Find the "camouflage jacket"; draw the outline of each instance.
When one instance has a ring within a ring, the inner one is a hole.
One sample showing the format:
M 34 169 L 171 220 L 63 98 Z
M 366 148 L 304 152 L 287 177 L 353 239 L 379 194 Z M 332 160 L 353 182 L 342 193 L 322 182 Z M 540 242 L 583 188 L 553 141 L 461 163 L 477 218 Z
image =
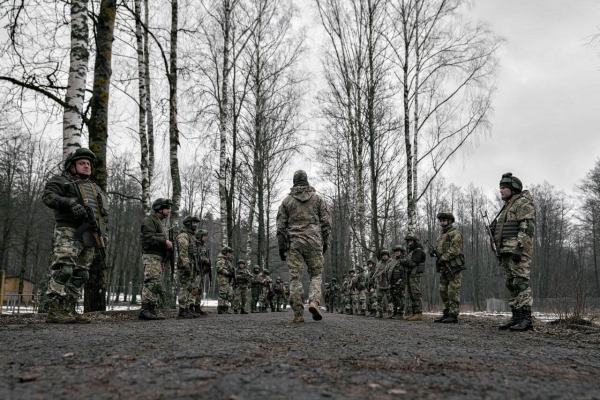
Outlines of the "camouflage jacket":
M 381 259 L 377 264 L 375 268 L 375 278 L 378 289 L 390 289 L 389 272 L 392 266 L 392 259 L 385 260 Z
M 272 286 L 273 290 L 273 292 L 277 295 L 279 295 L 283 296 L 284 294 L 284 286 L 283 282 L 277 283 L 278 282 L 274 282 Z
M 402 265 L 401 261 L 406 259 L 402 254 L 399 258 L 395 258 L 391 260 L 391 264 L 388 270 L 388 277 L 391 286 L 400 286 L 406 284 L 405 279 L 405 274 Z
M 264 291 L 268 292 L 272 292 L 272 278 L 269 278 L 271 277 L 267 275 L 263 275 L 262 282 L 264 289 Z
M 332 295 L 333 297 L 339 296 L 340 286 L 336 283 L 331 283 L 330 287 Z
M 377 288 L 377 280 L 375 276 L 376 268 L 374 267 L 371 269 L 367 268 L 367 286 L 368 290 L 373 290 Z
M 230 257 L 229 259 L 224 255 L 220 252 L 217 257 L 216 268 L 218 276 L 219 275 L 225 276 L 231 278 L 233 278 L 234 274 L 233 267 Z
M 253 272 L 252 271 L 250 278 L 250 282 L 252 286 L 261 287 L 263 283 L 263 276 L 260 272 L 257 274 Z
M 76 219 L 73 214 L 71 207 L 75 203 L 83 204 L 81 199 L 75 186 L 76 179 L 70 173 L 65 171 L 60 175 L 53 176 L 45 186 L 42 198 L 43 203 L 48 207 L 54 210 L 56 225 L 58 227 L 70 227 L 76 229 L 80 227 L 85 219 Z M 105 207 L 108 203 L 108 199 L 100 187 L 91 181 L 90 183 L 96 191 L 97 195 L 97 203 L 99 211 L 103 218 L 103 223 L 107 222 L 108 213 Z
M 177 268 L 186 269 L 191 269 L 195 267 L 196 253 L 197 253 L 196 246 L 196 242 L 194 234 L 195 233 L 185 226 L 180 233 L 176 236 L 179 263 Z
M 197 251 L 196 256 L 198 260 L 198 268 L 202 271 L 205 266 L 210 268 L 211 263 L 210 256 L 210 252 L 208 247 L 206 243 L 202 243 L 200 240 L 196 240 L 196 249 Z
M 405 260 L 400 261 L 405 269 L 411 270 L 411 274 L 420 274 L 424 272 L 424 264 L 426 259 L 426 255 L 421 243 L 416 243 L 414 247 L 411 250 L 410 248 Z
M 533 244 L 532 239 L 535 229 L 535 209 L 533 199 L 529 191 L 525 190 L 520 193 L 515 194 L 507 201 L 498 216 L 497 220 L 492 224 L 495 237 L 499 246 L 499 254 L 513 253 L 517 247 L 522 247 L 524 257 L 531 258 L 533 251 Z M 501 232 L 503 237 L 499 237 Z
M 286 241 L 289 240 L 290 248 L 313 250 L 318 250 L 322 249 L 324 243 L 328 243 L 328 239 L 331 229 L 331 219 L 327 204 L 316 193 L 314 188 L 310 186 L 298 186 L 292 188 L 290 193 L 283 201 L 278 211 L 277 218 L 277 234 L 279 250 L 287 250 L 287 245 Z
M 440 260 L 445 263 L 448 263 L 451 269 L 459 269 L 464 264 L 461 255 L 462 254 L 463 242 L 462 233 L 450 224 L 442 230 L 442 234 L 437 238 L 436 249 L 441 256 Z
M 163 256 L 167 253 L 166 242 L 168 237 L 168 233 L 162 221 L 155 214 L 151 214 L 142 220 L 141 231 L 142 253 L 145 254 L 150 254 Z
M 247 286 L 250 284 L 252 277 L 253 274 L 245 268 L 241 268 L 237 267 L 235 271 L 236 281 L 236 285 L 241 286 Z
M 364 271 L 356 274 L 352 282 L 352 286 L 354 290 L 356 290 L 361 291 L 366 289 L 367 287 L 367 281 L 365 272 Z

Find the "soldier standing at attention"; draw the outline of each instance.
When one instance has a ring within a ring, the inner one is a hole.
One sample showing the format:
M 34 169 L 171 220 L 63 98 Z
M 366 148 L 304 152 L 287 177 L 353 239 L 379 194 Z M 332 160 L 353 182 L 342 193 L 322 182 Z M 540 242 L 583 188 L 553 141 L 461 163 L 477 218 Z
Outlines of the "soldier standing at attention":
M 95 254 L 93 240 L 84 240 L 84 235 L 92 233 L 88 231 L 76 236 L 76 231 L 82 227 L 89 216 L 83 204 L 89 206 L 101 229 L 105 226 L 108 214 L 104 206 L 108 202 L 99 186 L 89 180 L 91 173 L 91 166 L 95 158 L 94 153 L 87 148 L 79 148 L 65 158 L 63 174 L 52 177 L 46 185 L 42 198 L 45 205 L 54 210 L 55 221 L 50 269 L 50 279 L 47 292 L 49 306 L 46 323 L 90 323 L 90 319 L 77 312 L 76 307 L 77 300 L 81 297 L 81 289 L 89 277 L 89 269 Z
M 356 301 L 356 305 L 357 315 L 366 316 L 367 300 L 367 278 L 365 273 L 364 268 L 359 265 L 356 267 L 357 273 L 355 279 L 355 284 L 354 286 L 357 293 Z
M 321 301 L 322 273 L 324 260 L 323 256 L 327 249 L 329 235 L 331 231 L 331 217 L 326 203 L 316 193 L 315 189 L 309 185 L 306 172 L 299 170 L 294 173 L 293 186 L 289 194 L 283 201 L 278 211 L 277 218 L 277 236 L 281 260 L 287 262 L 290 273 L 290 289 L 294 312 L 293 322 L 304 322 L 303 313 L 304 309 L 303 301 L 302 275 L 305 263 L 310 277 L 309 290 L 309 310 L 314 320 L 322 320 L 322 315 L 318 307 Z
M 176 238 L 178 249 L 178 275 L 180 287 L 178 296 L 179 308 L 178 318 L 188 319 L 198 317 L 190 309 L 195 300 L 192 295 L 194 277 L 193 275 L 196 271 L 197 256 L 195 232 L 200 221 L 200 219 L 194 216 L 188 216 L 183 219 L 183 228 Z
M 376 268 L 375 274 L 377 285 L 376 296 L 377 300 L 377 313 L 376 318 L 383 318 L 383 314 L 384 298 L 387 298 L 388 304 L 389 306 L 391 303 L 391 298 L 389 292 L 390 287 L 389 282 L 389 269 L 391 265 L 391 261 L 389 258 L 389 251 L 384 249 L 380 251 L 380 260 Z
M 249 314 L 246 310 L 246 305 L 248 297 L 248 289 L 250 282 L 251 278 L 251 274 L 246 268 L 245 260 L 238 260 L 237 265 L 235 284 L 234 297 L 234 303 L 233 308 L 236 315 L 239 309 L 241 314 Z
M 400 262 L 404 269 L 407 276 L 407 288 L 409 293 L 412 306 L 412 315 L 406 318 L 407 321 L 422 321 L 422 295 L 420 287 L 420 282 L 422 274 L 424 271 L 424 264 L 426 259 L 426 255 L 416 236 L 410 234 L 405 236 L 405 240 L 407 245 L 408 251 L 407 257 L 401 260 Z
M 375 268 L 376 262 L 372 259 L 367 260 L 367 279 L 368 301 L 368 306 L 370 313 L 367 315 L 370 317 L 375 317 L 377 309 L 376 292 L 377 287 L 376 283 L 375 272 Z
M 193 313 L 201 315 L 205 315 L 208 313 L 201 309 L 202 296 L 204 291 L 204 277 L 207 275 L 212 273 L 211 268 L 210 252 L 206 242 L 208 237 L 208 231 L 204 230 L 197 230 L 195 233 L 196 240 L 197 256 L 198 261 L 197 264 L 198 268 L 196 274 L 193 284 L 193 297 L 194 301 L 193 308 Z
M 235 278 L 235 274 L 231 260 L 233 252 L 231 247 L 225 246 L 217 257 L 216 267 L 217 271 L 217 279 L 219 287 L 219 293 L 217 313 L 220 314 L 233 313 L 229 309 L 230 302 L 233 302 L 233 289 L 232 285 Z
M 507 287 L 510 293 L 509 305 L 513 314 L 510 320 L 498 328 L 503 330 L 508 329 L 515 331 L 525 331 L 533 328 L 531 312 L 533 303 L 532 290 L 529 284 L 530 276 L 530 268 L 533 249 L 532 239 L 535 228 L 535 209 L 532 196 L 529 191 L 523 189 L 522 181 L 510 173 L 504 173 L 499 185 L 501 197 L 505 203 L 492 225 L 492 230 L 499 248 L 499 253 Z
M 142 291 L 142 304 L 139 319 L 146 320 L 153 320 L 164 319 L 164 317 L 156 315 L 156 310 L 160 301 L 161 296 L 164 292 L 162 284 L 163 274 L 165 266 L 163 260 L 169 251 L 173 251 L 173 245 L 168 239 L 168 234 L 163 221 L 169 216 L 172 203 L 170 199 L 162 198 L 158 198 L 153 202 L 152 207 L 154 214 L 145 217 L 141 226 L 142 252 L 142 261 L 144 269 L 144 285 Z
M 400 262 L 405 256 L 406 251 L 404 247 L 396 244 L 392 249 L 394 253 L 394 258 L 392 261 L 392 265 L 390 268 L 390 295 L 394 307 L 393 314 L 388 318 L 393 319 L 404 319 L 404 313 L 405 303 L 404 305 L 405 289 L 406 283 L 404 269 Z
M 462 233 L 457 229 L 453 225 L 455 218 L 452 213 L 448 212 L 438 213 L 437 218 L 442 229 L 442 234 L 437 238 L 436 249 L 440 256 L 436 263 L 436 269 L 440 274 L 440 281 L 439 292 L 444 305 L 443 314 L 441 317 L 434 319 L 434 322 L 449 323 L 457 323 L 460 309 L 460 295 L 462 279 L 462 272 L 465 268 L 462 254 L 463 242 Z
M 273 288 L 274 298 L 276 310 L 278 312 L 280 312 L 282 306 L 285 307 L 284 299 L 285 295 L 284 286 L 282 281 L 280 277 L 277 277 L 276 281 L 273 284 Z
M 260 307 L 258 304 L 261 298 L 262 286 L 262 282 L 263 278 L 261 272 L 260 266 L 254 265 L 253 272 L 250 279 L 251 285 L 251 296 L 252 300 L 251 305 L 251 312 L 254 313 L 260 312 L 259 311 L 258 307 Z

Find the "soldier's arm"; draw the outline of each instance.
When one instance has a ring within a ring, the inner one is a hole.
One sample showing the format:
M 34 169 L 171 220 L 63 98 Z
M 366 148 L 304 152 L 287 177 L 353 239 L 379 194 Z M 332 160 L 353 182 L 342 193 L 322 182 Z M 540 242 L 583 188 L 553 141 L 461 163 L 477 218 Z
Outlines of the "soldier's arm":
M 288 220 L 288 216 L 287 211 L 283 202 L 279 207 L 276 219 L 277 230 L 277 234 L 278 246 L 280 250 L 285 250 L 287 246 L 286 243 L 287 238 Z
M 65 189 L 64 180 L 59 177 L 53 177 L 45 186 L 44 191 L 42 197 L 43 203 L 48 207 L 53 209 L 57 209 L 63 211 L 69 210 L 72 204 L 76 202 L 76 198 L 70 197 L 64 197 Z
M 530 239 L 532 238 L 535 230 L 535 208 L 531 201 L 524 201 L 523 204 L 516 204 L 516 216 L 519 223 L 519 228 L 518 239 L 522 244 L 522 240 L 529 238 Z
M 324 243 L 327 243 L 331 230 L 331 216 L 326 203 L 323 199 L 320 199 L 319 204 L 319 215 L 321 230 L 322 238 Z
M 145 242 L 152 246 L 165 246 L 167 239 L 164 235 L 158 233 L 156 227 L 151 220 L 144 220 L 141 227 L 141 233 L 143 237 Z
M 191 269 L 191 263 L 188 252 L 189 244 L 189 239 L 187 234 L 182 233 L 177 236 L 177 243 L 179 251 L 179 258 L 181 262 L 181 267 L 187 269 Z
M 442 254 L 441 259 L 443 261 L 448 261 L 454 258 L 459 256 L 462 252 L 462 248 L 463 244 L 462 235 L 458 230 L 454 230 L 456 231 L 451 232 L 449 237 L 450 245 L 447 251 Z

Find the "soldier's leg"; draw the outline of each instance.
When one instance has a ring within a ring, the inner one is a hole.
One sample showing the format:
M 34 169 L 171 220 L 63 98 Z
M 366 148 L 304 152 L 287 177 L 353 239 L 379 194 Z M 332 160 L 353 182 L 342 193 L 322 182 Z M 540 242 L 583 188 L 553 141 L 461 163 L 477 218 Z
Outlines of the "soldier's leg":
M 509 305 L 513 308 L 520 310 L 520 321 L 517 325 L 510 327 L 510 331 L 525 331 L 533 328 L 532 319 L 532 308 L 533 302 L 532 289 L 529 284 L 530 278 L 530 266 L 531 260 L 524 256 L 521 261 L 517 263 L 510 259 L 509 264 L 513 277 L 513 293 L 509 302 Z
M 191 299 L 191 278 L 191 269 L 178 269 L 179 286 L 180 284 L 178 296 L 179 310 L 178 318 L 193 318 L 193 316 L 189 313 L 187 308 L 189 303 Z
M 410 274 L 408 284 L 408 290 L 409 288 L 413 315 L 407 318 L 408 321 L 422 321 L 422 296 L 420 288 L 420 282 L 421 274 Z
M 360 315 L 365 316 L 366 316 L 366 312 L 367 306 L 366 302 L 367 300 L 366 294 L 366 290 L 361 290 L 358 297 L 360 313 Z
M 309 286 L 309 294 L 308 298 L 309 306 L 309 311 L 312 315 L 313 320 L 319 321 L 323 318 L 319 305 L 323 303 L 321 288 L 322 288 L 322 276 L 324 261 L 322 250 L 317 250 L 303 251 L 303 255 L 307 266 L 307 271 L 310 279 Z
M 384 290 L 378 288 L 376 291 L 376 310 L 377 312 L 376 317 L 378 318 L 382 318 L 383 316 L 383 301 L 384 297 L 386 294 Z
M 451 278 L 448 283 L 447 293 L 448 295 L 448 306 L 449 314 L 453 314 L 458 316 L 460 312 L 460 298 L 462 279 L 462 271 L 454 272 L 454 277 Z
M 142 319 L 152 320 L 157 319 L 165 319 L 161 317 L 154 314 L 154 310 L 158 307 L 163 290 L 162 283 L 162 272 L 161 257 L 156 255 L 146 254 L 142 254 L 142 261 L 144 269 L 144 282 L 142 290 L 142 307 L 139 318 Z
M 225 276 L 217 274 L 217 281 L 219 290 L 218 299 L 218 314 L 222 314 L 226 312 L 228 305 L 229 283 L 229 278 Z
M 287 257 L 287 262 L 290 275 L 290 280 L 289 284 L 290 290 L 290 302 L 296 318 L 303 317 L 303 313 L 304 309 L 303 304 L 303 299 L 302 276 L 304 264 L 304 259 L 301 253 L 296 249 L 293 248 L 289 250 Z
M 515 276 L 512 268 L 514 263 L 512 261 L 512 254 L 503 254 L 501 262 L 504 276 L 505 280 L 505 284 L 510 294 L 508 303 L 511 309 L 512 315 L 510 319 L 505 323 L 500 325 L 498 328 L 502 330 L 505 330 L 520 323 L 522 310 L 516 307 L 516 302 L 512 300 L 517 297 L 518 293 L 518 289 L 514 285 L 514 280 Z
M 439 321 L 436 320 L 436 322 L 441 322 L 448 315 L 449 311 L 449 299 L 448 292 L 449 280 L 446 272 L 441 272 L 440 275 L 439 293 L 443 304 L 443 312 L 442 319 Z

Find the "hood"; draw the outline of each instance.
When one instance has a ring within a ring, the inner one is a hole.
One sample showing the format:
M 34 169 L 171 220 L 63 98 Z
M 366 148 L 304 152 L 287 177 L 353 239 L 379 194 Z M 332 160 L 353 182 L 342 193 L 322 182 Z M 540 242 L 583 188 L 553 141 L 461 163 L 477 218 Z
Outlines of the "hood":
M 290 195 L 300 202 L 305 202 L 309 200 L 315 193 L 315 189 L 311 186 L 297 186 L 299 187 L 295 187 L 291 188 Z

